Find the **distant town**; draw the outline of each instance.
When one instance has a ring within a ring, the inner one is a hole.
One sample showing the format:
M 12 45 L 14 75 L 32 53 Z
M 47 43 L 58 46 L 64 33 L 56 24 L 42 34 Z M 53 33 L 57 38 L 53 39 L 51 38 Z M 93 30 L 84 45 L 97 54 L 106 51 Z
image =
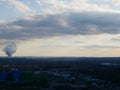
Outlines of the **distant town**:
M 85 58 L 71 57 L 67 58 L 63 57 L 59 58 L 37 58 L 27 57 L 21 58 L 17 58 L 13 57 L 15 58 L 0 58 L 1 63 L 0 64 L 0 89 L 3 90 L 49 90 L 120 90 L 120 75 L 119 71 L 120 67 L 119 63 L 120 63 L 119 58 Z

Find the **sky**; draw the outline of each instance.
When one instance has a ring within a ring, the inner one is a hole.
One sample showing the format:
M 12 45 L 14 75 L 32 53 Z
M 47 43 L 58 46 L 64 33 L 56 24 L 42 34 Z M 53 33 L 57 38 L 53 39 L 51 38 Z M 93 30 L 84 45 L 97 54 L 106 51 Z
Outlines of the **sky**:
M 14 56 L 64 56 L 68 57 L 72 56 L 79 57 L 119 57 L 120 55 L 120 0 L 0 0 L 0 56 L 6 56 L 3 50 L 7 44 L 11 43 L 15 43 L 17 49 L 15 54 L 14 52 Z

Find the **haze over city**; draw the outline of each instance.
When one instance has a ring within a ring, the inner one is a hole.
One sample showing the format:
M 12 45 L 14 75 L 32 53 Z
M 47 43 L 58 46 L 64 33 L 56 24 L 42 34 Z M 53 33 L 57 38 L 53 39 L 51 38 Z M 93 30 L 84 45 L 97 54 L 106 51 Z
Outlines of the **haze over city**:
M 105 57 L 116 57 L 120 56 L 120 21 L 120 1 L 118 0 L 0 0 L 0 56 L 6 56 L 5 52 L 11 50 L 10 48 L 12 47 L 12 52 L 13 56 L 69 56 L 78 56 Z M 11 56 L 8 52 L 7 54 Z M 15 48 L 13 48 L 14 45 Z

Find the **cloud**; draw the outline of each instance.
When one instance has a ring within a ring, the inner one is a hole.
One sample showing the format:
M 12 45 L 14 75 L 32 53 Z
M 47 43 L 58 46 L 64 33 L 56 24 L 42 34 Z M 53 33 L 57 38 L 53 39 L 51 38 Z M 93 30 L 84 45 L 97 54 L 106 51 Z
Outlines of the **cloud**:
M 113 38 L 110 40 L 120 42 L 120 38 Z
M 96 48 L 120 48 L 120 46 L 114 46 L 106 45 L 108 46 L 104 45 L 105 46 L 101 45 L 87 45 L 83 47 L 88 48 L 93 48 L 91 49 Z
M 16 9 L 23 13 L 30 13 L 28 14 L 33 13 L 34 13 L 34 11 L 22 2 L 19 0 L 3 0 L 1 1 L 5 3 L 14 9 Z
M 112 2 L 111 3 L 116 6 L 120 6 L 120 0 L 112 0 Z
M 61 13 L 76 12 L 83 12 L 87 11 L 92 12 L 90 11 L 94 12 L 92 11 L 103 12 L 120 12 L 120 11 L 116 9 L 116 10 L 109 4 L 113 1 L 108 0 L 110 1 L 106 0 L 102 1 L 97 1 L 99 0 L 95 1 L 96 0 L 92 1 L 95 3 L 90 3 L 91 0 L 41 0 L 41 4 L 44 5 L 46 5 L 50 8 L 45 8 L 47 9 L 43 10 L 44 13 L 48 13 L 52 14 Z M 39 5 L 39 2 L 38 3 Z
M 35 0 L 36 3 L 40 6 L 42 6 L 42 4 L 40 0 Z
M 0 25 L 3 24 L 7 23 L 7 21 L 5 20 L 0 20 Z
M 91 12 L 81 12 L 77 13 L 73 12 L 74 13 L 64 14 L 58 14 L 54 15 L 48 14 L 35 15 L 28 18 L 28 17 L 8 24 L 2 25 L 0 25 L 0 39 L 11 40 L 26 40 L 36 38 L 48 38 L 52 37 L 57 36 L 74 35 L 72 36 L 79 35 L 98 35 L 106 33 L 107 34 L 120 34 L 120 23 L 119 25 L 120 19 L 120 14 L 118 13 L 109 13 Z

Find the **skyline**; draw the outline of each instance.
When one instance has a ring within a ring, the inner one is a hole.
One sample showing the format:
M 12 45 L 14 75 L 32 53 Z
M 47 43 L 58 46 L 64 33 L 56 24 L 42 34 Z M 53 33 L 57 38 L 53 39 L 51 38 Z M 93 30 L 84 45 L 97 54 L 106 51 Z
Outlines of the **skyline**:
M 13 56 L 70 56 L 103 57 L 119 57 L 120 55 L 120 21 L 120 1 L 118 0 L 106 0 L 102 1 L 98 0 L 0 0 L 0 53 L 1 51 L 0 56 L 5 56 L 5 53 L 2 51 L 4 47 L 8 44 L 13 42 L 16 43 L 16 48 L 17 48 L 16 52 Z

